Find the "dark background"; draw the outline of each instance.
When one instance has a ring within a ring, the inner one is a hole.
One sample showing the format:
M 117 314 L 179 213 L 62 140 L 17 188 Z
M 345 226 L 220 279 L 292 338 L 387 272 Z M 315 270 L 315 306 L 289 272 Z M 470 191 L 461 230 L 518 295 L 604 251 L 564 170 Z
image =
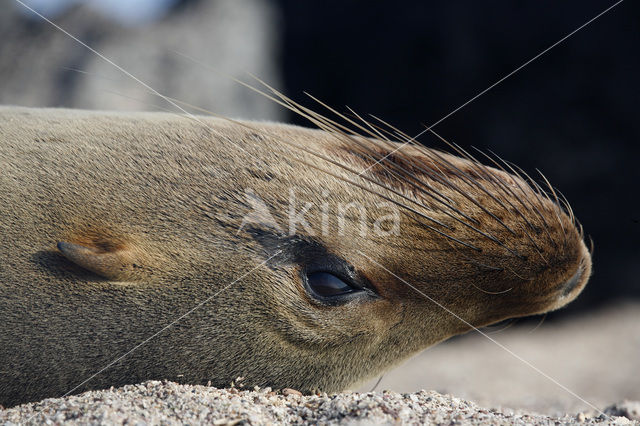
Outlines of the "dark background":
M 533 174 L 538 167 L 566 196 L 595 246 L 593 278 L 585 290 L 564 312 L 570 312 L 628 297 L 640 298 L 640 218 L 639 209 L 640 157 L 640 82 L 640 2 L 625 1 L 434 128 L 439 134 L 465 147 L 489 148 Z M 610 6 L 615 1 L 547 1 L 513 2 L 509 1 L 399 2 L 302 2 L 293 0 L 280 2 L 283 15 L 282 63 L 286 93 L 304 102 L 303 89 L 346 113 L 345 104 L 362 114 L 374 113 L 413 136 L 431 125 Z M 419 139 L 426 144 L 439 146 L 434 137 L 426 134 Z M 299 117 L 291 116 L 293 122 L 305 123 Z

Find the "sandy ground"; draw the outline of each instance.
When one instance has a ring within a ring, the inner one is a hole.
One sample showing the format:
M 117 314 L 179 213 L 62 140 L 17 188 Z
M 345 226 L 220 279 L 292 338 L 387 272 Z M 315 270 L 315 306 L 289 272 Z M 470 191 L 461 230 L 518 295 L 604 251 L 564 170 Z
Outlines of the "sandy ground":
M 89 392 L 68 398 L 50 399 L 37 403 L 24 405 L 0 412 L 0 420 L 4 425 L 25 424 L 210 424 L 218 425 L 257 424 L 346 424 L 352 425 L 389 424 L 481 424 L 508 425 L 589 424 L 638 424 L 626 417 L 618 416 L 620 409 L 608 410 L 606 414 L 583 413 L 553 417 L 509 410 L 493 410 L 481 408 L 472 402 L 430 391 L 407 394 L 388 392 L 326 394 L 310 396 L 272 392 L 270 388 L 242 391 L 185 385 L 168 382 L 151 381 L 117 389 Z M 629 412 L 640 414 L 640 403 L 635 406 L 622 407 L 625 415 Z
M 640 403 L 626 400 L 640 401 L 640 305 L 620 305 L 562 322 L 546 323 L 532 331 L 532 326 L 515 326 L 501 331 L 486 329 L 490 336 L 530 364 L 526 364 L 476 332 L 430 349 L 385 376 L 374 392 L 368 392 L 374 383 L 363 385 L 364 392 L 346 392 L 336 395 L 302 396 L 290 391 L 220 389 L 155 381 L 116 389 L 90 392 L 65 398 L 49 399 L 0 411 L 0 425 L 25 424 L 270 424 L 294 423 L 345 424 L 532 424 L 640 424 Z M 439 391 L 421 391 L 422 387 Z M 531 366 L 545 373 L 546 377 Z

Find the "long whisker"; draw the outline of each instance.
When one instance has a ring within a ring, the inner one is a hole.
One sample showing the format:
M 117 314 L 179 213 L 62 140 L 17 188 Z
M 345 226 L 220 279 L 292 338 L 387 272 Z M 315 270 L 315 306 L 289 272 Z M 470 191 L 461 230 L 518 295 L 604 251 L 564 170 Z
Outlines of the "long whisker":
M 479 287 L 472 283 L 471 283 L 473 287 L 482 292 L 486 294 L 493 295 L 499 295 L 507 293 L 513 290 L 513 287 L 510 288 L 502 291 L 496 292 L 485 290 Z
M 503 332 L 508 329 L 512 327 L 516 322 L 514 319 L 510 319 L 512 320 L 508 320 L 507 325 L 497 330 L 489 331 L 486 332 L 486 334 L 492 335 L 490 334 L 495 334 Z
M 369 189 L 350 180 L 341 177 L 324 169 L 320 168 L 302 160 L 296 159 L 298 161 L 308 166 L 323 172 L 343 181 L 351 184 L 380 197 L 412 212 L 445 228 L 450 229 L 447 225 L 408 206 L 406 204 L 400 203 L 378 192 Z M 318 157 L 345 170 L 355 174 L 356 171 L 330 158 L 301 146 L 281 140 L 291 146 L 302 150 L 307 153 Z M 380 183 L 366 176 L 357 176 L 390 191 L 400 197 L 421 207 L 426 208 L 425 206 L 412 199 L 405 196 L 399 192 Z M 481 251 L 478 247 L 455 238 L 428 225 L 422 224 L 429 229 L 445 237 L 463 245 L 466 247 L 471 248 L 477 251 Z M 245 123 L 226 118 L 227 117 L 220 117 L 249 128 L 253 128 Z
M 542 317 L 540 321 L 538 323 L 533 329 L 528 332 L 531 333 L 532 333 L 536 331 L 543 323 L 547 317 L 547 313 L 545 313 Z
M 555 205 L 558 207 L 554 210 L 559 226 L 560 226 L 564 236 L 564 246 L 566 246 L 567 240 L 567 234 L 559 214 L 558 211 L 560 207 L 559 197 L 558 197 L 557 193 L 546 177 L 540 170 L 536 169 L 536 170 L 544 180 L 553 195 L 555 200 Z
M 357 175 L 356 171 L 340 163 L 310 149 L 303 147 L 280 138 L 279 139 L 284 143 L 290 146 L 320 158 L 348 171 Z M 259 130 L 246 123 L 231 119 L 208 110 L 168 97 L 165 98 L 185 105 L 189 107 L 216 117 L 227 120 L 234 123 L 254 130 Z M 359 177 L 390 191 L 406 200 L 426 209 L 427 207 L 420 203 L 391 188 L 384 185 L 366 176 L 359 176 Z M 449 226 L 426 215 L 420 213 L 421 216 L 435 223 L 448 229 L 452 229 Z M 395 202 L 399 206 L 409 209 L 415 213 L 416 211 L 403 204 Z M 382 195 L 376 192 L 368 191 L 377 195 L 382 196 Z M 269 96 L 267 93 L 265 96 Z
M 514 198 L 527 210 L 531 210 L 524 202 L 517 193 L 513 191 L 507 183 L 497 175 L 492 175 L 497 185 L 496 188 L 502 191 L 507 197 L 507 201 L 513 208 L 517 210 L 518 214 L 526 220 L 526 218 L 518 208 L 514 204 L 509 201 L 509 198 Z M 497 158 L 494 158 L 483 151 L 475 147 L 472 147 L 478 152 L 490 161 L 495 166 L 504 173 L 511 174 L 504 168 L 503 163 L 508 166 L 508 164 L 499 156 L 490 150 L 487 150 Z M 525 193 L 518 181 L 515 181 L 516 186 L 520 189 L 520 192 Z M 530 222 L 526 222 L 535 233 L 536 231 L 535 227 Z M 519 175 L 515 175 L 523 181 L 525 181 Z
M 523 258 L 520 254 L 505 245 L 505 244 L 495 237 L 461 220 L 445 211 L 444 213 L 448 215 L 457 221 L 501 246 L 514 255 L 518 257 Z M 289 105 L 296 107 L 294 110 L 300 113 L 301 108 L 306 110 L 306 108 L 300 106 L 296 103 L 292 101 L 282 94 L 269 86 L 257 77 L 255 78 L 275 93 L 275 95 L 283 99 Z M 350 122 L 356 124 L 356 123 L 340 114 L 332 108 L 323 103 L 319 100 L 310 95 L 309 96 L 333 112 L 348 120 Z M 406 182 L 406 177 L 395 172 L 394 174 Z M 417 179 L 416 181 L 426 186 L 428 186 L 423 182 Z M 432 193 L 425 192 L 428 196 L 433 197 Z M 434 197 L 435 201 L 442 202 L 440 199 Z M 381 159 L 384 160 L 388 160 L 388 155 Z M 301 114 L 308 118 L 307 114 Z M 432 192 L 435 189 L 429 187 Z M 313 119 L 314 123 L 319 124 Z M 359 129 L 363 127 L 358 125 Z M 362 177 L 359 172 L 358 176 Z M 452 206 L 448 205 L 448 207 L 453 208 Z M 367 132 L 371 134 L 371 130 Z M 407 172 L 404 168 L 401 169 Z M 359 142 L 358 145 L 362 145 Z M 388 189 L 390 188 L 386 187 L 384 188 Z M 393 164 L 397 166 L 394 162 Z
M 385 157 L 380 158 L 378 153 L 369 148 L 359 137 L 363 137 L 352 129 L 327 118 L 295 102 L 259 78 L 251 74 L 249 75 L 273 93 L 273 96 L 249 84 L 237 79 L 233 79 L 246 87 L 274 101 L 280 105 L 308 119 L 319 127 L 346 138 L 365 151 L 361 154 L 377 163 L 386 162 L 382 167 L 398 179 L 459 215 L 477 223 L 458 209 L 452 206 L 450 200 L 420 179 L 414 174 L 395 162 L 389 160 Z M 334 109 L 315 97 L 305 92 L 306 95 L 330 111 L 369 136 L 382 139 L 382 141 L 389 142 L 388 138 L 382 136 L 381 132 L 374 128 L 359 116 L 358 117 L 365 125 L 361 124 Z M 518 252 L 508 247 L 497 238 L 444 210 L 442 211 L 451 218 L 501 246 L 516 256 L 523 258 Z M 461 193 L 468 199 L 512 233 L 516 234 L 513 230 L 473 198 L 449 180 L 445 178 L 445 184 Z M 376 181 L 369 180 L 373 183 L 402 197 L 406 200 L 428 210 L 428 207 Z M 479 182 L 458 169 L 468 184 L 478 186 Z M 482 186 L 482 191 L 493 198 L 507 210 L 505 204 Z M 321 156 L 325 161 L 329 161 L 353 173 L 353 170 L 337 162 L 332 161 L 325 156 Z M 444 158 L 434 158 L 434 154 L 429 152 L 429 156 L 434 162 L 443 163 Z M 529 236 L 541 257 L 546 261 L 530 236 Z M 473 167 L 479 168 L 481 166 L 475 165 Z M 442 226 L 446 226 L 442 223 L 438 222 Z
M 526 207 L 518 195 L 514 193 L 504 181 L 497 175 L 493 174 L 493 176 L 498 183 L 498 187 L 494 185 L 498 190 L 502 189 L 507 196 L 505 199 L 532 230 L 536 230 L 527 218 L 509 199 L 509 193 L 515 198 L 526 208 Z M 532 244 L 538 254 L 545 263 L 549 265 L 548 261 L 544 256 L 541 249 L 527 230 L 521 226 L 524 233 Z M 475 149 L 482 155 L 489 159 L 492 162 L 499 168 L 506 173 L 506 172 L 500 163 L 490 156 L 477 148 L 473 147 Z M 555 245 L 555 243 L 551 237 L 547 227 L 544 228 L 551 242 Z M 516 185 L 520 185 L 516 180 Z
M 389 197 L 371 190 L 362 185 L 358 184 L 358 183 L 316 166 L 303 160 L 299 160 L 302 164 L 332 176 L 338 179 L 355 186 L 365 191 L 375 194 L 388 201 L 402 207 L 407 209 L 420 216 L 429 219 L 430 218 L 410 207 L 401 204 Z M 481 249 L 469 243 L 467 243 L 449 235 L 429 225 L 423 224 L 422 225 L 442 236 L 450 240 L 481 253 Z
M 503 164 L 511 170 L 514 175 L 518 177 L 521 181 L 526 182 L 524 178 L 506 161 L 502 159 L 499 155 L 490 150 L 488 150 L 491 154 L 499 160 L 499 162 L 487 155 L 488 158 L 499 168 L 506 173 L 509 173 L 504 169 Z M 542 218 L 542 222 L 549 241 L 557 248 L 557 245 L 549 232 L 549 226 L 543 216 Z M 518 179 L 514 180 L 514 182 L 522 194 L 525 195 L 525 199 L 531 208 L 533 207 L 520 183 Z M 504 183 L 504 186 L 520 203 L 524 207 L 530 210 L 519 196 Z M 520 213 L 523 219 L 534 232 L 538 232 L 534 226 L 531 223 L 528 218 Z M 542 216 L 538 209 L 533 210 L 540 216 Z M 499 178 L 500 181 L 503 181 Z
M 524 197 L 530 204 L 535 212 L 541 220 L 544 225 L 546 231 L 550 241 L 556 248 L 557 246 L 556 242 L 553 239 L 548 231 L 549 226 L 544 216 L 540 211 L 534 204 L 530 202 L 528 197 Z M 536 182 L 523 170 L 518 166 L 512 163 L 508 162 L 507 161 L 507 165 L 513 170 L 513 166 L 514 167 L 526 176 L 527 180 L 536 187 L 543 191 Z M 538 196 L 534 197 L 539 203 L 542 208 L 544 208 L 542 202 Z M 563 230 L 564 233 L 564 227 Z
M 451 214 L 445 211 L 442 212 L 446 214 L 455 220 L 491 240 L 504 247 L 506 247 L 502 242 L 495 237 L 463 221 Z M 415 178 L 415 175 L 405 169 L 397 164 L 393 163 L 399 168 L 409 174 L 411 178 L 416 180 L 420 184 L 426 186 L 430 191 L 434 191 L 437 193 L 439 192 L 430 186 L 419 179 Z M 435 200 L 442 203 L 446 206 L 464 217 L 477 223 L 476 220 L 471 218 L 467 215 L 462 212 L 458 209 L 443 201 L 437 199 Z M 391 170 L 388 170 L 393 173 L 401 179 L 405 177 Z M 432 196 L 430 193 L 425 191 L 428 196 Z M 383 161 L 390 161 L 386 157 Z M 358 117 L 361 117 L 355 113 L 353 113 Z M 375 133 L 380 134 L 379 131 Z M 382 139 L 386 141 L 386 138 Z M 411 184 L 413 182 L 407 182 Z M 415 187 L 418 189 L 423 189 L 419 188 Z
M 485 193 L 506 209 L 503 203 L 487 190 L 475 179 L 461 170 L 455 165 L 446 159 L 436 150 L 432 149 L 428 150 L 420 144 L 415 143 L 414 138 L 410 138 L 405 134 L 402 134 L 402 132 L 398 131 L 403 137 L 409 138 L 405 141 L 411 144 L 428 157 L 432 161 L 437 164 L 440 164 L 456 171 L 456 175 L 462 180 L 470 186 L 474 186 L 478 187 Z M 515 236 L 515 232 L 500 219 L 489 211 L 476 200 L 448 179 L 442 171 L 440 171 L 441 175 L 445 178 L 443 183 L 453 189 L 478 207 L 495 220 L 511 233 Z M 393 129 L 393 126 L 374 116 L 373 117 Z M 436 132 L 432 133 L 441 138 Z

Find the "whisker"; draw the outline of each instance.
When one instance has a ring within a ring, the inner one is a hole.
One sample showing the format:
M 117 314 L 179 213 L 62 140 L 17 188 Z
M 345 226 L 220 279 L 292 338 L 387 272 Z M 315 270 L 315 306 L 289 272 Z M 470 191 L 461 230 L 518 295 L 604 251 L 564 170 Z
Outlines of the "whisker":
M 533 278 L 526 278 L 517 273 L 511 268 L 507 266 L 506 269 L 521 280 L 526 281 L 533 281 Z
M 536 331 L 543 323 L 547 317 L 547 313 L 545 313 L 542 317 L 540 321 L 538 323 L 533 329 L 528 332 L 531 333 L 532 333 Z
M 312 151 L 306 148 L 301 147 L 295 144 L 288 143 L 289 145 L 302 150 L 308 153 L 318 157 L 335 165 L 355 174 L 356 171 L 344 165 L 321 154 Z M 391 188 L 365 176 L 357 176 L 390 191 L 406 200 L 426 209 L 427 207 L 420 203 Z M 451 217 L 489 239 L 504 247 L 517 257 L 519 254 L 511 250 L 494 237 L 458 219 L 451 215 Z M 448 229 L 452 229 L 449 226 L 429 216 L 420 213 L 421 216 L 435 223 Z M 415 213 L 419 213 L 416 210 L 409 207 L 404 204 L 395 204 L 408 209 Z M 440 234 L 453 239 L 454 241 L 461 242 L 461 241 L 443 233 Z M 465 246 L 473 248 L 477 250 L 477 247 L 464 243 Z M 243 123 L 231 120 L 240 125 L 246 125 Z M 317 169 L 327 173 L 329 173 L 326 170 L 322 169 Z M 374 194 L 381 196 L 383 195 L 373 191 Z M 333 177 L 338 177 L 330 173 Z M 431 226 L 429 229 L 434 230 Z M 220 117 L 226 119 L 226 117 Z M 386 199 L 391 200 L 383 196 Z
M 546 177 L 540 170 L 536 169 L 536 170 L 544 180 L 551 192 L 554 197 L 556 207 L 554 211 L 557 221 L 561 228 L 564 237 L 564 241 L 563 248 L 566 247 L 567 239 L 567 234 L 561 219 L 558 211 L 561 205 L 557 193 Z
M 513 326 L 516 322 L 515 319 L 510 319 L 512 320 L 508 320 L 507 325 L 497 330 L 493 331 L 488 331 L 484 333 L 488 334 L 495 334 L 500 333 L 508 329 Z
M 555 240 L 551 236 L 548 230 L 549 228 L 548 223 L 538 208 L 530 202 L 528 198 L 525 198 L 531 205 L 534 211 L 542 221 L 544 225 L 547 235 L 551 243 L 556 247 L 557 247 Z M 518 166 L 512 163 L 507 163 L 516 168 L 525 175 L 529 182 L 530 182 L 535 186 L 541 189 L 537 183 L 523 170 Z M 542 202 L 539 197 L 534 197 L 539 202 L 541 207 L 544 209 Z M 549 200 L 548 196 L 546 200 Z M 564 233 L 564 227 L 563 230 Z
M 485 237 L 491 240 L 504 247 L 506 247 L 502 242 L 492 235 L 482 231 L 475 227 L 463 221 L 449 213 L 445 211 L 442 211 L 453 219 L 466 226 Z M 464 217 L 477 223 L 478 222 L 451 205 L 440 200 L 436 199 L 436 201 L 442 203 L 447 207 Z M 433 188 L 429 185 L 421 181 L 414 177 L 416 175 L 410 174 L 410 176 L 414 179 L 420 184 L 426 186 L 430 190 L 439 193 L 438 191 Z M 390 170 L 390 172 L 396 174 L 399 178 L 404 179 L 402 175 Z M 411 173 L 399 165 L 398 167 L 402 170 L 408 173 Z M 430 193 L 426 192 L 427 195 L 432 196 Z M 418 189 L 422 189 L 423 188 L 418 188 L 414 185 L 412 185 Z M 383 161 L 387 161 L 386 159 Z M 413 184 L 409 182 L 407 183 Z
M 447 209 L 473 222 L 478 222 L 453 206 L 450 199 L 422 180 L 414 173 L 408 170 L 396 162 L 384 157 L 365 144 L 364 140 L 376 146 L 381 142 L 388 147 L 391 142 L 380 130 L 349 108 L 362 124 L 345 115 L 305 91 L 307 96 L 370 137 L 382 139 L 380 142 L 366 139 L 352 129 L 326 117 L 292 100 L 256 76 L 248 74 L 271 92 L 273 96 L 241 80 L 233 78 L 238 83 L 262 95 L 297 114 L 306 118 L 316 125 L 332 134 L 346 138 L 364 151 L 359 154 L 372 160 L 393 176 L 446 208 L 441 211 L 449 217 L 504 248 L 512 254 L 524 260 L 524 256 L 507 246 L 499 239 L 450 213 Z M 479 181 L 453 165 L 438 153 L 415 144 L 414 140 L 387 123 L 378 119 L 414 145 L 429 158 L 444 179 L 436 178 L 440 182 L 464 196 L 514 235 L 514 231 L 473 197 L 450 180 L 437 165 L 452 166 L 458 172 L 457 176 L 468 185 L 478 187 L 511 214 L 506 205 L 487 190 Z M 429 130 L 471 162 L 470 166 L 478 173 L 487 177 L 487 181 L 495 186 L 496 178 L 488 169 L 469 154 L 454 144 L 451 144 L 429 128 Z M 429 207 L 375 180 L 357 173 L 358 177 L 368 181 L 426 210 L 430 210 Z M 354 169 L 311 150 L 289 143 L 289 145 L 329 162 L 351 173 L 357 174 Z M 409 155 L 407 161 L 410 165 L 423 171 L 431 178 L 434 174 L 415 164 Z M 548 263 L 530 235 L 525 231 L 541 258 Z M 425 215 L 424 216 L 433 222 L 448 229 L 452 229 L 440 221 Z M 399 203 L 407 209 L 407 204 Z
M 530 210 L 530 209 L 519 196 L 511 188 L 503 179 L 498 176 L 494 176 L 499 186 L 507 197 L 514 197 L 526 210 Z M 474 147 L 477 151 L 495 165 L 500 170 L 505 173 L 512 174 L 503 167 L 502 163 L 509 166 L 506 161 L 489 149 L 488 151 L 497 158 L 497 160 L 486 153 L 485 152 Z M 532 230 L 536 233 L 536 228 L 531 224 L 523 213 L 512 203 L 507 198 L 507 202 L 517 211 L 518 215 L 524 219 Z M 524 195 L 524 190 L 516 179 L 515 183 Z M 519 175 L 515 175 L 519 178 L 524 181 Z
M 514 235 L 516 233 L 510 228 L 500 219 L 491 212 L 490 212 L 483 206 L 474 199 L 467 197 L 467 198 L 482 209 L 482 210 L 499 223 Z M 469 178 L 475 186 L 479 188 L 490 197 L 501 205 L 506 209 L 506 206 L 492 194 L 482 185 L 475 179 L 469 175 Z M 434 150 L 434 154 L 438 156 L 443 160 L 448 163 L 448 165 L 458 171 L 462 174 L 468 176 L 467 174 L 463 172 L 456 166 L 444 158 Z M 445 142 L 449 144 L 450 143 L 433 131 L 436 136 Z M 517 256 L 524 260 L 524 257 L 520 255 Z M 455 148 L 456 144 L 451 144 Z M 462 179 L 466 181 L 468 179 Z
M 500 186 L 495 189 L 502 189 L 507 196 L 506 200 L 531 229 L 536 232 L 535 228 L 533 226 L 523 213 L 509 200 L 508 195 L 511 194 L 526 208 L 519 196 L 512 191 L 503 179 L 496 175 L 494 176 Z M 523 232 L 532 244 L 538 254 L 545 263 L 549 265 L 548 261 L 544 256 L 541 249 L 527 230 L 522 225 L 521 228 Z M 477 148 L 473 147 L 475 149 L 481 154 L 491 161 L 504 172 L 507 173 L 499 162 L 490 156 Z M 556 246 L 547 228 L 544 228 L 551 242 Z M 516 185 L 520 185 L 516 180 Z
M 501 246 L 514 255 L 520 257 L 521 255 L 507 246 L 501 241 L 495 237 L 465 222 L 445 211 L 442 212 L 448 215 L 448 216 Z M 362 129 L 362 126 L 357 125 L 354 121 L 349 119 L 321 101 L 306 92 L 306 94 L 310 97 L 331 111 L 337 114 L 351 123 Z M 415 175 L 395 163 L 391 162 L 391 164 L 402 170 L 419 183 L 428 187 L 429 191 L 438 192 L 433 188 L 416 178 Z M 432 198 L 438 202 L 442 203 L 453 210 L 465 216 L 462 212 L 450 205 L 434 196 L 430 193 L 414 185 L 413 186 Z M 402 180 L 411 184 L 404 175 L 394 172 L 387 168 L 385 168 Z M 390 162 L 390 160 L 386 156 L 375 162 L 380 164 L 380 161 L 386 161 Z M 277 91 L 275 91 L 276 96 L 283 97 L 287 97 Z M 355 141 L 358 145 L 362 147 L 361 143 L 353 138 L 349 138 Z M 301 108 L 297 103 L 291 101 L 296 107 Z M 426 208 L 423 204 L 416 203 L 422 207 Z M 369 134 L 375 135 L 375 133 L 368 131 Z M 389 187 L 383 186 L 386 189 L 391 190 Z M 367 149 L 371 152 L 366 146 L 362 148 Z M 316 114 L 315 112 L 311 111 L 311 113 Z M 397 195 L 401 195 L 394 191 Z M 405 197 L 410 201 L 414 201 Z M 444 226 L 441 222 L 439 224 Z M 306 114 L 305 117 L 309 118 Z
M 384 199 L 392 203 L 409 210 L 418 215 L 424 218 L 431 220 L 429 217 L 408 206 L 402 204 L 380 193 L 371 190 L 362 185 L 316 166 L 303 160 L 299 160 L 302 164 L 332 176 L 340 180 L 353 185 L 361 189 L 379 196 Z M 420 224 L 442 236 L 450 240 L 481 253 L 481 249 L 469 243 L 467 243 L 449 235 L 429 225 L 422 223 Z
M 301 150 L 307 153 L 337 166 L 345 170 L 354 174 L 358 173 L 347 166 L 319 153 L 309 149 L 287 141 L 272 134 L 269 135 L 290 146 Z M 383 188 L 408 201 L 428 210 L 428 208 L 421 203 L 408 197 L 401 193 L 377 181 L 366 176 L 357 176 Z M 205 112 L 213 116 L 227 120 L 239 125 L 258 131 L 259 130 L 245 123 L 222 116 L 206 110 L 202 108 L 196 107 L 185 102 L 180 101 L 176 101 L 197 109 L 202 112 Z M 435 223 L 448 229 L 452 229 L 449 226 L 435 219 L 423 214 L 421 216 Z M 403 204 L 397 204 L 408 208 L 415 213 L 416 211 Z M 375 194 L 380 195 L 379 193 L 373 192 Z M 262 133 L 266 133 L 263 129 Z
M 589 242 L 589 249 L 590 257 L 593 258 L 594 254 L 595 246 L 594 241 L 591 235 L 588 236 Z
M 505 184 L 504 185 L 507 190 L 519 201 L 522 206 L 529 210 L 533 209 L 542 219 L 546 235 L 554 247 L 558 247 L 555 241 L 550 234 L 548 224 L 537 208 L 535 208 L 528 198 L 518 179 L 514 179 L 514 183 L 525 197 L 526 200 L 530 207 L 529 209 L 520 197 Z M 513 172 L 512 173 L 525 183 L 526 181 L 510 164 L 510 163 L 504 160 L 497 154 L 490 150 L 488 151 L 501 162 L 500 163 L 496 161 L 491 157 L 487 155 L 487 157 L 506 173 L 509 173 L 502 167 L 502 163 Z M 528 219 L 525 215 L 520 212 L 521 216 L 533 231 L 537 233 L 539 232 Z M 497 178 L 501 181 L 503 179 Z
M 502 291 L 496 292 L 488 291 L 481 288 L 472 283 L 471 283 L 473 287 L 482 292 L 486 294 L 493 295 L 499 295 L 507 293 L 513 290 L 513 287 L 510 288 Z
M 429 158 L 433 162 L 453 169 L 458 172 L 456 175 L 469 185 L 479 187 L 489 196 L 504 207 L 501 201 L 497 199 L 491 194 L 477 181 L 440 155 L 437 150 L 427 149 L 421 145 L 413 142 L 415 142 L 414 138 L 410 138 L 405 134 L 399 131 L 398 131 L 402 136 L 407 138 L 407 143 L 410 143 Z M 489 211 L 466 192 L 449 180 L 443 172 L 439 170 L 444 179 L 442 183 L 455 190 L 466 198 L 494 219 L 515 236 L 515 232 L 500 219 Z M 397 130 L 393 126 L 374 116 L 373 117 L 388 126 Z M 436 132 L 432 133 L 441 138 Z
M 384 141 L 390 142 L 390 140 L 375 126 L 373 124 L 366 120 L 354 111 L 351 107 L 347 106 L 346 107 L 354 116 L 356 118 L 361 121 L 364 125 L 371 129 L 371 131 L 375 133 L 379 139 L 383 140 Z
M 492 238 L 492 236 L 488 235 L 474 227 L 470 226 L 471 225 L 465 224 L 470 227 L 476 231 L 481 233 L 482 234 L 486 237 L 500 245 L 506 249 L 513 254 L 519 257 L 523 257 L 520 254 L 513 250 L 512 250 L 502 243 L 502 242 L 495 238 Z M 527 234 L 528 236 L 531 241 L 532 242 L 541 258 L 548 264 L 548 262 L 544 257 L 540 251 L 539 247 L 537 245 L 533 240 L 530 235 Z M 496 217 L 504 226 L 514 234 L 515 234 L 515 232 L 505 225 L 501 220 Z M 461 193 L 466 196 L 465 192 L 456 187 L 460 193 Z M 383 121 L 378 119 L 380 121 L 392 128 L 394 127 L 392 126 L 387 123 Z M 500 200 L 496 199 L 497 200 L 506 210 L 506 206 L 504 206 Z M 476 200 L 476 205 L 480 206 L 482 209 L 485 206 L 481 206 Z M 488 192 L 486 189 L 483 190 L 491 196 L 493 194 L 488 193 Z M 479 163 L 475 160 L 471 156 L 472 160 L 470 161 L 475 161 L 475 163 Z M 336 111 L 329 107 L 327 107 L 331 110 L 335 112 Z M 450 187 L 452 186 L 450 181 L 448 181 Z M 492 213 L 488 212 L 485 208 L 485 212 L 486 212 L 490 214 Z M 435 134 L 440 137 L 439 135 L 432 131 Z M 411 139 L 408 139 L 409 142 L 411 142 Z M 444 177 L 444 173 L 441 172 L 441 173 Z M 467 155 L 467 157 L 470 157 L 470 156 Z M 373 117 L 376 118 L 377 120 L 377 117 Z

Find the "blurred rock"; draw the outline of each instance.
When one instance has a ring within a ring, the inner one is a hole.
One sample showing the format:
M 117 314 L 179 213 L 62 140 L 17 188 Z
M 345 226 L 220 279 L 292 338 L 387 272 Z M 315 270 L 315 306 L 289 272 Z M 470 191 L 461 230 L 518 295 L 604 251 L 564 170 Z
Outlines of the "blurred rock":
M 266 0 L 219 0 L 190 2 L 159 21 L 138 27 L 125 27 L 85 6 L 75 6 L 56 19 L 57 24 L 160 93 L 208 110 L 231 117 L 277 120 L 282 114 L 274 103 L 256 95 L 232 80 L 236 78 L 247 79 L 248 71 L 276 86 L 281 85 L 277 62 L 279 41 L 277 10 Z M 0 5 L 0 80 L 0 103 L 30 106 L 60 106 L 76 108 L 130 110 L 177 109 L 153 94 L 145 87 L 44 21 L 36 17 L 30 18 L 18 11 L 13 1 L 1 0 Z M 186 58 L 195 58 L 201 65 Z
M 605 413 L 612 416 L 622 416 L 632 420 L 640 421 L 640 401 L 632 401 L 627 400 L 610 406 L 605 409 Z

